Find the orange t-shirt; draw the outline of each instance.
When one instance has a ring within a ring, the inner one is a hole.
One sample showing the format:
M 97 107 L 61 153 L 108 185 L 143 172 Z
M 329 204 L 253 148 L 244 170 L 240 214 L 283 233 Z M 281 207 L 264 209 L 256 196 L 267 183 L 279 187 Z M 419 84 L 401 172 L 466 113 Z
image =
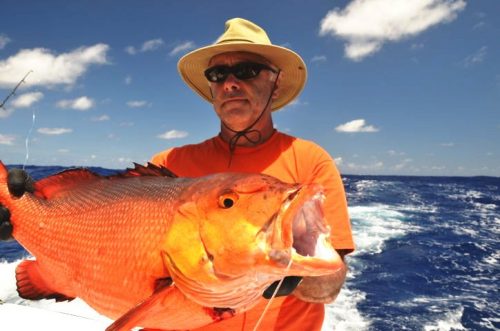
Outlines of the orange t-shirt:
M 166 167 L 181 177 L 197 177 L 222 172 L 262 173 L 273 176 L 287 183 L 318 183 L 323 186 L 326 197 L 324 205 L 325 217 L 331 229 L 331 244 L 338 250 L 353 250 L 354 248 L 343 183 L 332 159 L 324 150 L 315 143 L 294 137 L 276 131 L 265 143 L 252 147 L 236 146 L 230 163 L 229 146 L 218 135 L 201 143 L 168 149 L 155 155 L 152 159 L 152 163 Z M 324 304 L 303 302 L 292 295 L 280 297 L 274 299 L 258 330 L 320 330 L 324 316 Z M 252 330 L 262 313 L 268 301 L 262 298 L 255 307 L 245 313 L 224 321 L 198 329 L 203 331 L 228 330 Z

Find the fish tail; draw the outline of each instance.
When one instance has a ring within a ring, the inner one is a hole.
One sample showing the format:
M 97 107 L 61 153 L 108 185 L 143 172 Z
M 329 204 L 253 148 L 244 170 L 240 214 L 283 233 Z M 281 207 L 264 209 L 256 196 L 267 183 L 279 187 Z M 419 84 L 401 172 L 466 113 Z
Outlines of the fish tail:
M 8 173 L 7 169 L 1 160 L 0 161 L 0 205 L 3 205 L 7 207 L 11 199 L 8 191 L 7 182 Z
M 2 183 L 6 182 L 7 176 L 8 174 L 7 169 L 1 160 L 0 161 L 0 183 Z

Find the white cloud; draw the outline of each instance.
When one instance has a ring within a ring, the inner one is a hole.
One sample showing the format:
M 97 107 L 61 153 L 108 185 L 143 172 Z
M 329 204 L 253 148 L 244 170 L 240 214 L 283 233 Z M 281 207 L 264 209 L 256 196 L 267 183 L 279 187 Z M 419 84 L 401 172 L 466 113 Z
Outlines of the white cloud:
M 452 142 L 447 142 L 445 143 L 444 143 L 439 144 L 443 147 L 454 147 L 455 144 Z
M 134 161 L 130 158 L 126 157 L 120 157 L 116 160 L 120 163 L 131 163 Z
M 131 55 L 135 55 L 137 52 L 138 51 L 134 48 L 136 47 L 131 46 L 127 46 L 125 49 L 125 52 Z
M 334 129 L 338 132 L 354 133 L 363 132 L 368 132 L 370 133 L 379 131 L 379 129 L 371 125 L 366 125 L 366 121 L 363 119 L 358 119 L 339 125 Z
M 12 102 L 12 107 L 15 108 L 26 108 L 31 106 L 42 99 L 44 95 L 40 92 L 29 92 L 31 93 L 26 93 L 22 94 L 15 98 Z
M 422 43 L 415 43 L 411 45 L 411 49 L 414 50 L 418 50 L 424 48 L 424 44 Z
M 374 163 L 368 164 L 363 164 L 349 163 L 345 166 L 349 169 L 355 171 L 370 171 L 379 170 L 383 168 L 385 164 L 381 161 L 375 161 Z
M 37 131 L 42 134 L 51 135 L 60 135 L 68 133 L 70 133 L 74 130 L 67 128 L 39 128 Z
M 336 166 L 339 166 L 343 164 L 343 158 L 341 157 L 336 157 L 338 158 L 334 158 L 334 159 Z
M 169 54 L 170 56 L 174 56 L 180 53 L 186 52 L 195 48 L 196 47 L 194 42 L 190 41 L 187 41 L 183 43 L 176 46 L 172 49 Z
M 83 111 L 90 109 L 90 108 L 94 107 L 95 103 L 93 99 L 87 97 L 87 96 L 83 96 L 75 99 L 60 100 L 56 105 L 58 108 L 69 109 L 73 109 Z
M 171 130 L 159 135 L 156 137 L 163 139 L 173 139 L 184 138 L 188 136 L 188 132 L 185 131 Z
M 132 100 L 134 101 L 129 101 L 126 103 L 128 107 L 133 108 L 140 108 L 148 106 L 151 106 L 151 104 L 146 101 L 142 100 Z
M 84 74 L 92 64 L 98 65 L 107 64 L 106 54 L 110 47 L 105 44 L 98 44 L 88 47 L 81 47 L 68 53 L 55 54 L 49 50 L 44 48 L 24 49 L 4 60 L 0 60 L 0 88 L 11 88 L 18 84 L 21 79 L 30 71 L 33 71 L 26 79 L 24 86 L 33 86 L 38 85 L 42 86 L 65 85 L 71 85 L 75 84 L 76 80 Z
M 0 50 L 4 48 L 5 48 L 5 46 L 12 40 L 9 37 L 4 34 L 0 34 Z
M 311 61 L 312 63 L 317 62 L 323 62 L 327 61 L 327 57 L 324 55 L 317 55 L 315 56 L 311 59 Z
M 395 165 L 394 168 L 396 170 L 401 170 L 405 168 L 410 164 L 414 161 L 413 160 L 409 158 L 402 160 L 400 163 Z
M 128 46 L 125 48 L 125 52 L 131 55 L 134 55 L 140 52 L 142 52 L 141 53 L 154 51 L 158 49 L 165 44 L 163 40 L 159 38 L 158 39 L 154 39 L 145 41 L 139 49 L 138 49 L 133 46 Z
M 358 61 L 371 54 L 381 49 L 382 45 L 388 41 L 398 41 L 405 38 L 416 35 L 439 23 L 449 22 L 455 19 L 458 13 L 464 9 L 466 5 L 465 0 L 414 0 L 410 1 L 394 0 L 353 0 L 343 10 L 337 9 L 328 12 L 321 22 L 320 36 L 328 35 L 335 36 L 346 40 L 345 54 L 350 60 Z
M 285 110 L 290 109 L 288 108 L 303 106 L 308 106 L 309 103 L 306 101 L 301 101 L 301 100 L 297 98 L 293 100 L 283 109 Z
M 483 28 L 485 25 L 486 24 L 482 21 L 481 21 L 477 23 L 473 26 L 473 28 L 471 29 L 475 30 Z
M 393 156 L 402 156 L 407 154 L 404 152 L 400 152 L 393 150 L 388 150 L 387 153 L 388 155 Z
M 164 45 L 164 41 L 161 39 L 152 39 L 154 40 L 149 40 L 143 43 L 142 47 L 141 48 L 141 52 L 146 52 L 153 51 L 158 49 L 162 46 Z
M 11 135 L 8 135 L 0 134 L 0 144 L 5 145 L 13 145 L 13 144 L 15 140 L 15 136 Z
M 105 114 L 102 114 L 104 115 L 93 117 L 92 116 L 91 120 L 97 122 L 103 121 L 107 121 L 110 120 L 110 116 L 109 116 Z
M 128 77 L 127 75 L 124 81 L 126 85 L 130 85 L 132 82 L 132 78 L 129 74 Z
M 65 154 L 71 152 L 69 151 L 71 150 L 62 148 L 57 150 L 60 154 L 61 153 Z
M 487 46 L 483 46 L 478 50 L 474 53 L 468 56 L 464 59 L 464 66 L 466 67 L 470 67 L 479 63 L 483 62 L 487 54 Z
M 13 113 L 14 109 L 12 108 L 7 108 L 9 109 L 4 108 L 0 108 L 0 118 L 6 118 L 8 117 Z

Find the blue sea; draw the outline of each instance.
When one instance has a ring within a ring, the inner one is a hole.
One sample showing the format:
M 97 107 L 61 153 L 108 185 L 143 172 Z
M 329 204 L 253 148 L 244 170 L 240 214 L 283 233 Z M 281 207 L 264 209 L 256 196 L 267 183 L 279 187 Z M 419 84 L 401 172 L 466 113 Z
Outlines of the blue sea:
M 344 290 L 335 302 L 327 307 L 327 315 L 323 330 L 381 330 L 440 330 L 500 330 L 499 258 L 500 252 L 500 178 L 486 177 L 433 177 L 343 176 L 357 249 L 348 259 L 350 270 Z M 3 284 L 15 264 L 27 254 L 16 242 L 0 242 L 0 300 L 7 302 L 16 300 L 15 288 Z M 34 178 L 38 179 L 64 169 L 60 167 L 26 167 Z M 98 172 L 108 174 L 114 172 L 106 169 L 92 169 Z

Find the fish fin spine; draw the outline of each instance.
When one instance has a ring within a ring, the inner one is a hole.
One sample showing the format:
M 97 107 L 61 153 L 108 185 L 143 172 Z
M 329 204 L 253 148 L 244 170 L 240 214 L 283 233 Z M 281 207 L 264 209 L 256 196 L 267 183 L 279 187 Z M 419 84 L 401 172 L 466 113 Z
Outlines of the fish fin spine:
M 134 168 L 127 168 L 125 172 L 116 176 L 123 177 L 149 176 L 168 177 L 177 178 L 177 175 L 167 168 L 162 166 L 158 166 L 149 162 L 144 166 L 134 162 Z
M 22 298 L 31 300 L 54 299 L 58 302 L 63 301 L 70 301 L 75 298 L 56 292 L 48 287 L 40 272 L 38 263 L 36 261 L 28 260 L 24 260 L 16 267 L 16 282 L 18 294 Z

